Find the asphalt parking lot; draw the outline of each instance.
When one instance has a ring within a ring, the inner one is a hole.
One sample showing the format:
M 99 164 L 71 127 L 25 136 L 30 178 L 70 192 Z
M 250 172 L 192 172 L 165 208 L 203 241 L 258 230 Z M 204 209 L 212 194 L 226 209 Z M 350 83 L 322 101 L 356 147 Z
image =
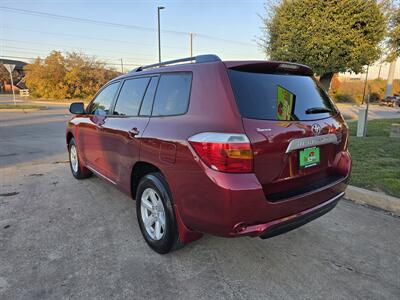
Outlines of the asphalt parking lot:
M 133 200 L 122 194 L 111 185 L 95 177 L 81 181 L 74 180 L 68 167 L 64 133 L 64 127 L 68 116 L 66 107 L 57 106 L 48 110 L 29 113 L 0 113 L 0 299 L 154 299 L 377 299 L 400 299 L 400 219 L 384 212 L 355 204 L 344 200 L 329 214 L 293 232 L 267 240 L 255 238 L 226 239 L 206 235 L 201 239 L 178 251 L 162 256 L 151 251 L 144 241 L 137 224 Z

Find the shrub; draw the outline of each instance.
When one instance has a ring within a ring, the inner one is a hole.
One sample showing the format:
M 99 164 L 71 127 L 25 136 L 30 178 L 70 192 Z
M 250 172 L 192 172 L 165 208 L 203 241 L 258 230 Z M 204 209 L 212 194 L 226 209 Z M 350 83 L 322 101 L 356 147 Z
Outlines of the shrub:
M 376 92 L 372 92 L 370 95 L 369 102 L 378 102 L 382 99 L 381 98 L 380 94 Z
M 335 100 L 339 102 L 343 102 L 343 99 L 347 101 L 346 97 L 347 98 L 352 98 L 354 102 L 360 104 L 362 101 L 362 97 L 364 92 L 365 82 L 364 80 L 355 80 L 343 79 L 339 82 L 333 83 L 330 90 L 330 94 Z M 386 87 L 386 80 L 380 79 L 376 79 L 372 80 L 368 80 L 366 90 L 366 94 L 370 93 L 370 102 L 375 102 L 380 100 L 384 98 Z M 398 93 L 400 89 L 400 81 L 397 79 L 393 81 L 393 92 Z
M 345 103 L 352 103 L 356 102 L 354 98 L 350 95 L 346 94 L 338 94 L 334 95 L 334 98 L 336 102 Z
M 103 63 L 82 54 L 74 53 L 67 53 L 64 57 L 60 52 L 54 51 L 44 59 L 38 58 L 31 64 L 25 65 L 25 82 L 32 96 L 38 98 L 71 99 L 75 98 L 86 99 L 93 97 L 100 87 L 108 81 L 118 75 L 118 72 L 105 68 Z

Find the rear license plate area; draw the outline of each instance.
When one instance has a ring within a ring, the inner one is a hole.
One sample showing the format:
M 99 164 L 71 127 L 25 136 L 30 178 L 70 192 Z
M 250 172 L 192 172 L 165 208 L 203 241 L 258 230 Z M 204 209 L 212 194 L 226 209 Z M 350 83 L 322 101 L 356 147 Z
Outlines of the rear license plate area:
M 299 164 L 300 168 L 307 168 L 315 166 L 320 164 L 320 148 L 318 147 L 309 147 L 311 148 L 307 148 L 300 150 L 299 151 Z

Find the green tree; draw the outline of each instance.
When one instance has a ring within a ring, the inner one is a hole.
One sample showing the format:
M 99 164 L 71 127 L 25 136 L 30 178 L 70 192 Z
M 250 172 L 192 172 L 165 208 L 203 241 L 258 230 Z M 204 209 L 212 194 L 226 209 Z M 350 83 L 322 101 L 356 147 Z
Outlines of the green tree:
M 392 7 L 392 8 L 389 13 L 389 25 L 387 45 L 388 47 L 388 56 L 387 60 L 390 61 L 396 60 L 400 55 L 400 7 Z
M 43 60 L 38 58 L 31 64 L 26 65 L 24 69 L 25 71 L 25 82 L 30 91 L 30 94 L 34 97 L 53 98 L 60 99 L 65 97 L 66 89 L 64 82 L 64 78 L 66 73 L 65 64 L 65 59 L 61 52 L 54 51 Z
M 30 90 L 31 96 L 36 97 L 62 99 L 71 99 L 75 98 L 84 99 L 91 98 L 96 93 L 98 89 L 108 81 L 118 75 L 118 72 L 106 68 L 104 64 L 92 57 L 73 52 L 65 55 L 56 51 L 54 51 L 44 59 L 38 58 L 31 64 L 25 65 L 25 81 L 27 86 Z
M 264 34 L 260 44 L 262 48 L 271 59 L 301 63 L 309 66 L 320 76 L 320 80 L 325 89 L 329 90 L 331 80 L 335 73 L 349 71 L 358 73 L 362 71 L 364 66 L 372 63 L 380 57 L 380 49 L 379 44 L 383 39 L 385 31 L 385 18 L 376 0 L 283 0 L 267 8 L 267 16 L 263 18 L 264 24 L 262 29 Z

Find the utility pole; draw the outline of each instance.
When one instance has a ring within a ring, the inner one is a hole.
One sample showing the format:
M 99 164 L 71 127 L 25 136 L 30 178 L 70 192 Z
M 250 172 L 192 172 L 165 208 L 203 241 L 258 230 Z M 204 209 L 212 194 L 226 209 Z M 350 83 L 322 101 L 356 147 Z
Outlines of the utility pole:
M 387 84 L 385 94 L 385 98 L 386 98 L 392 95 L 392 92 L 393 82 L 395 70 L 397 59 L 396 57 L 390 64 L 388 77 L 387 82 Z
M 382 62 L 379 67 L 378 76 L 377 80 L 378 79 L 380 79 L 380 77 L 382 66 Z
M 123 63 L 123 59 L 122 58 L 120 59 L 121 65 L 121 72 L 124 73 Z
M 193 33 L 189 33 L 190 41 L 190 57 L 193 57 Z
M 359 108 L 358 115 L 357 129 L 357 133 L 356 136 L 359 137 L 365 137 L 367 132 L 368 111 L 369 107 L 370 93 L 368 93 L 366 107 L 363 106 Z M 368 82 L 368 80 L 369 64 L 367 67 L 365 80 L 363 94 L 362 100 L 362 104 L 364 104 L 365 100 L 365 95 Z
M 160 29 L 160 10 L 164 9 L 166 7 L 160 6 L 157 7 L 158 23 L 158 49 L 159 59 L 159 63 L 161 63 L 161 46 Z
M 365 98 L 365 96 L 367 84 L 368 78 L 369 66 L 368 64 L 367 68 L 365 80 L 363 94 L 362 100 L 362 104 L 364 104 Z

